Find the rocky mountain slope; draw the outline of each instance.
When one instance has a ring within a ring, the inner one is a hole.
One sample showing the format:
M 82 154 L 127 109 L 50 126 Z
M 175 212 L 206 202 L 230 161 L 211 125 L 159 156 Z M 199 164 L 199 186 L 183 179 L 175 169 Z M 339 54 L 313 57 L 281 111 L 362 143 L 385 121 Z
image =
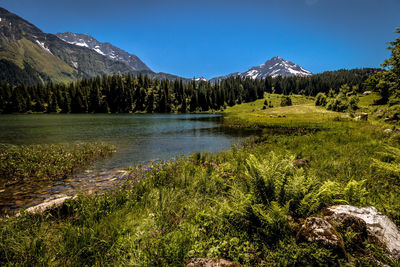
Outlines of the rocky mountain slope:
M 153 78 L 162 79 L 180 79 L 187 80 L 178 76 L 166 73 L 156 73 L 151 70 L 137 57 L 107 43 L 102 44 L 89 36 L 85 37 L 89 40 L 85 44 L 81 43 L 69 43 L 52 34 L 45 33 L 29 22 L 5 9 L 0 7 L 0 82 L 6 82 L 12 84 L 18 84 L 22 83 L 28 85 L 49 82 L 69 82 L 79 79 L 119 73 L 122 74 L 130 73 L 134 75 L 145 74 Z
M 143 63 L 135 54 L 131 54 L 107 42 L 103 43 L 100 42 L 91 36 L 87 34 L 80 34 L 67 32 L 65 33 L 58 33 L 55 35 L 65 42 L 79 46 L 88 48 L 95 51 L 111 60 L 124 63 L 131 67 L 135 71 L 145 70 L 150 71 L 150 68 Z
M 90 49 L 69 44 L 63 41 L 54 35 L 45 33 L 32 24 L 18 16 L 0 7 L 0 73 L 3 81 L 11 83 L 22 83 L 31 84 L 50 81 L 57 82 L 63 82 L 70 81 L 81 78 L 92 77 L 99 75 L 117 73 L 128 73 L 133 69 L 124 63 L 111 60 L 104 56 Z

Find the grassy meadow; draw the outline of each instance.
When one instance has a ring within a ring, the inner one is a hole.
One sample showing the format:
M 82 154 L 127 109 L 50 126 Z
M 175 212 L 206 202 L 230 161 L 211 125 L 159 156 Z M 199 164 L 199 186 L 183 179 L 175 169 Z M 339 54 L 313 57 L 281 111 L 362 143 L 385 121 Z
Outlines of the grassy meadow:
M 291 96 L 292 105 L 280 107 L 281 95 L 266 95 L 264 99 L 231 107 L 225 111 L 224 123 L 228 126 L 259 128 L 263 130 L 263 135 L 251 137 L 229 150 L 215 154 L 207 153 L 198 153 L 155 164 L 149 171 L 144 173 L 132 166 L 132 178 L 122 186 L 104 194 L 85 195 L 81 194 L 75 200 L 68 200 L 63 209 L 41 214 L 31 214 L 25 213 L 21 216 L 0 219 L 0 262 L 5 265 L 85 265 L 182 266 L 191 258 L 200 257 L 225 258 L 246 266 L 275 266 L 342 265 L 353 266 L 385 264 L 396 266 L 400 264 L 385 255 L 383 249 L 367 240 L 362 244 L 355 244 L 356 237 L 353 233 L 339 232 L 343 242 L 343 252 L 339 253 L 311 243 L 303 243 L 296 240 L 296 233 L 305 217 L 312 215 L 321 216 L 324 208 L 333 204 L 350 204 L 360 206 L 375 206 L 400 226 L 400 169 L 400 139 L 398 135 L 385 133 L 384 129 L 388 127 L 381 122 L 353 120 L 350 114 L 333 112 L 314 105 L 314 99 L 295 95 Z M 373 109 L 370 105 L 371 95 L 360 99 L 361 111 Z M 310 163 L 301 167 L 294 166 L 293 160 L 306 158 Z M 263 109 L 265 100 L 270 107 Z

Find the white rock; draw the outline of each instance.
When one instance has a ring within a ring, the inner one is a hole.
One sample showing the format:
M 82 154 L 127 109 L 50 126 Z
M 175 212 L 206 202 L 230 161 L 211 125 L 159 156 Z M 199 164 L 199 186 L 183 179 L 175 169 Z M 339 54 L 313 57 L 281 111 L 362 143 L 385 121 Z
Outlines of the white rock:
M 339 205 L 328 208 L 328 211 L 338 214 L 347 214 L 352 215 L 361 219 L 365 221 L 367 226 L 367 231 L 378 239 L 381 243 L 385 245 L 387 250 L 392 257 L 396 259 L 400 259 L 400 232 L 396 225 L 386 216 L 381 213 L 374 207 L 369 207 L 361 208 L 353 206 L 347 205 Z
M 51 200 L 29 208 L 25 210 L 25 212 L 37 214 L 35 213 L 42 213 L 47 210 L 57 208 L 62 206 L 67 199 L 76 198 L 74 197 L 69 196 L 65 196 L 63 197 Z M 19 213 L 15 216 L 20 216 L 20 213 Z
M 202 258 L 192 258 L 194 259 L 190 259 L 186 265 L 186 267 L 238 267 L 241 266 L 237 263 L 223 259 Z

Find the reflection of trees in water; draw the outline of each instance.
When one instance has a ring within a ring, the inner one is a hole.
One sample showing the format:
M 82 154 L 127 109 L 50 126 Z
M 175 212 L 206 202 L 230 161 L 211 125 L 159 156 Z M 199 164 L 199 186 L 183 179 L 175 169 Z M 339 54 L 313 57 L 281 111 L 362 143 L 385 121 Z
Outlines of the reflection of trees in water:
M 105 141 L 116 146 L 117 152 L 109 159 L 96 161 L 91 167 L 90 172 L 77 173 L 73 176 L 56 181 L 44 180 L 33 180 L 18 184 L 11 185 L 0 192 L 0 207 L 1 211 L 34 205 L 62 194 L 72 194 L 78 190 L 92 190 L 99 187 L 110 186 L 110 181 L 116 177 L 110 177 L 110 171 L 140 163 L 147 163 L 154 159 L 167 160 L 182 154 L 189 154 L 200 151 L 217 152 L 221 150 L 230 148 L 232 144 L 239 142 L 241 138 L 256 134 L 258 132 L 235 128 L 223 127 L 220 123 L 223 117 L 196 114 L 160 115 L 132 115 L 126 114 L 120 115 L 86 114 L 79 115 L 63 114 L 42 114 L 25 116 L 5 115 L 0 119 L 0 128 L 4 127 L 4 131 L 0 131 L 0 143 L 5 141 L 16 144 L 51 143 L 100 140 Z

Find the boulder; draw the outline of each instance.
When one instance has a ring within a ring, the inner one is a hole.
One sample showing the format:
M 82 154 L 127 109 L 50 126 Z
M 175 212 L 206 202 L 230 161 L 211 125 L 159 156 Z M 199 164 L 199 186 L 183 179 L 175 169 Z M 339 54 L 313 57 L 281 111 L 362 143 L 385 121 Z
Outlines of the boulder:
M 330 216 L 325 217 L 325 219 L 329 222 L 335 222 L 340 223 L 346 232 L 355 232 L 360 233 L 366 236 L 367 235 L 367 231 L 366 222 L 360 218 L 353 215 L 342 213 L 334 213 Z
M 337 206 L 333 206 L 327 209 L 330 214 L 336 218 L 341 217 L 345 218 L 344 214 L 345 215 L 350 215 L 358 218 L 364 221 L 366 225 L 368 235 L 377 240 L 384 245 L 389 255 L 395 259 L 400 259 L 400 232 L 396 225 L 386 216 L 381 213 L 374 207 L 367 207 L 363 208 L 347 205 L 339 205 Z
M 343 247 L 343 243 L 333 226 L 326 220 L 322 218 L 314 217 L 308 217 L 303 224 L 297 234 L 297 240 L 300 241 L 315 242 L 325 247 L 339 251 L 344 251 Z
M 368 120 L 368 113 L 361 113 L 361 114 L 353 119 L 357 120 L 361 120 L 366 121 Z
M 339 213 L 334 213 L 330 216 L 326 216 L 325 219 L 336 227 L 337 231 L 342 233 L 345 232 L 351 232 L 355 234 L 352 240 L 353 245 L 357 247 L 363 247 L 363 243 L 368 237 L 367 231 L 366 222 L 360 218 L 349 214 Z
M 233 262 L 223 259 L 202 258 L 201 258 L 192 258 L 194 259 L 190 259 L 186 265 L 186 267 L 238 267 L 241 266 L 237 263 Z

